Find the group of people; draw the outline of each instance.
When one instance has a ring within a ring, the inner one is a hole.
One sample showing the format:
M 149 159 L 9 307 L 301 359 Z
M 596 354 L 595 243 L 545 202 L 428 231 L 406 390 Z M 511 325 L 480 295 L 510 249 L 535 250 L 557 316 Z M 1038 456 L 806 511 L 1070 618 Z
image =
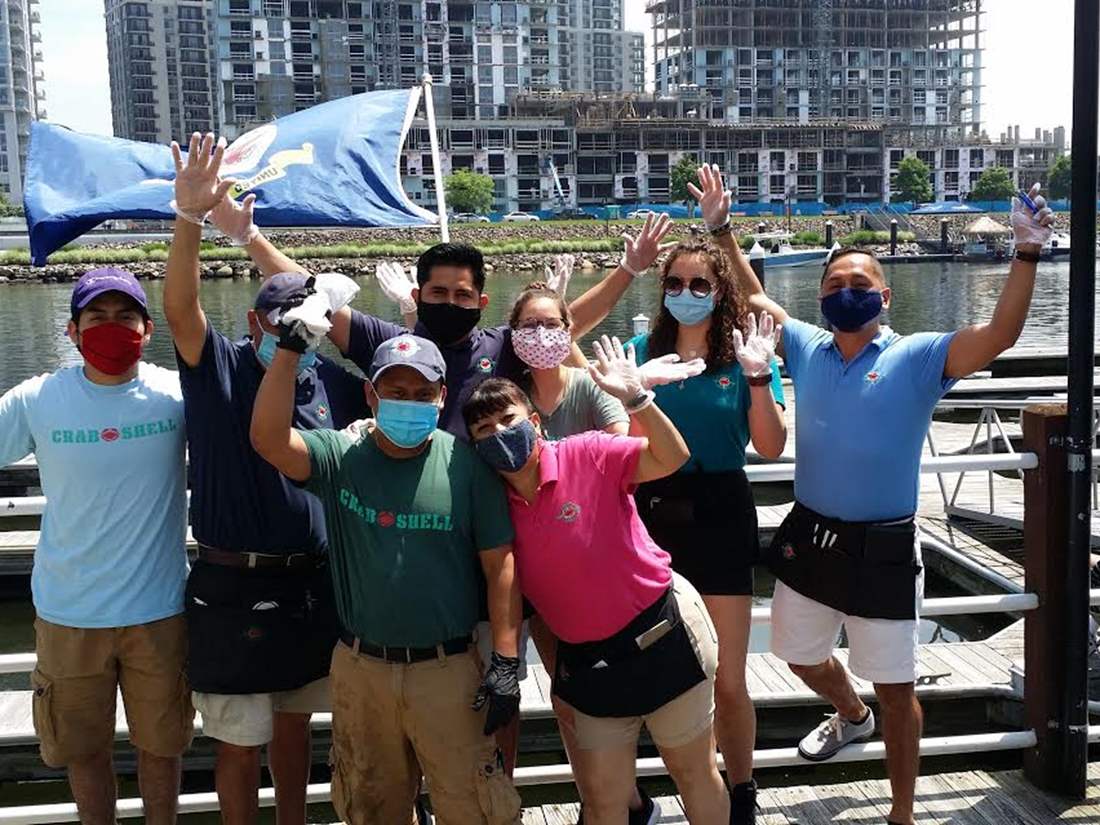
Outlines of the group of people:
M 380 264 L 377 279 L 405 316 L 401 326 L 351 308 L 357 285 L 340 275 L 307 273 L 276 249 L 252 223 L 252 195 L 237 204 L 219 174 L 225 143 L 195 134 L 185 156 L 174 144 L 176 225 L 164 285 L 163 311 L 175 345 L 178 373 L 140 360 L 155 328 L 142 287 L 132 274 L 113 268 L 86 273 L 73 288 L 68 334 L 84 363 L 22 382 L 0 398 L 0 465 L 35 452 L 47 501 L 32 579 L 38 664 L 32 676 L 35 727 L 46 764 L 66 770 L 83 823 L 113 823 L 115 695 L 122 694 L 147 822 L 174 822 L 181 766 L 198 709 L 205 735 L 217 742 L 216 787 L 224 823 L 254 823 L 265 745 L 280 825 L 304 824 L 312 713 L 332 710 L 332 801 L 343 822 L 389 825 L 415 822 L 424 781 L 440 825 L 518 824 L 521 804 L 513 783 L 525 646 L 532 640 L 552 677 L 552 702 L 588 825 L 654 822 L 655 804 L 635 784 L 636 741 L 645 725 L 696 825 L 755 821 L 754 710 L 745 682 L 755 564 L 766 564 L 778 577 L 772 608 L 772 651 L 837 710 L 798 745 L 806 760 L 823 760 L 874 733 L 876 719 L 832 653 L 844 627 L 852 672 L 874 683 L 894 798 L 889 823 L 911 825 L 922 721 L 914 689 L 922 569 L 915 521 L 921 444 L 936 403 L 954 380 L 981 368 L 1015 341 L 1025 321 L 1051 212 L 1015 205 L 1016 256 L 992 319 L 953 333 L 896 334 L 881 322 L 892 296 L 882 267 L 871 253 L 847 248 L 832 255 L 819 285 L 824 328 L 792 318 L 763 291 L 730 229 L 730 197 L 718 168 L 703 166 L 693 188 L 707 227 L 694 239 L 667 245 L 668 217 L 648 218 L 612 273 L 571 303 L 565 297 L 572 262 L 563 259 L 517 297 L 506 326 L 479 326 L 488 298 L 482 255 L 470 245 L 441 243 L 421 254 L 414 274 Z M 249 337 L 234 342 L 213 328 L 200 303 L 199 247 L 207 221 L 247 251 L 265 279 L 248 314 Z M 795 505 L 768 549 L 760 549 L 752 494 L 744 470 L 748 445 L 766 459 L 780 456 L 787 438 L 778 352 L 798 394 Z M 602 336 L 590 362 L 576 346 L 663 255 L 652 331 L 625 342 Z M 316 352 L 325 336 L 364 376 Z M 188 486 L 196 560 L 189 566 L 185 550 Z

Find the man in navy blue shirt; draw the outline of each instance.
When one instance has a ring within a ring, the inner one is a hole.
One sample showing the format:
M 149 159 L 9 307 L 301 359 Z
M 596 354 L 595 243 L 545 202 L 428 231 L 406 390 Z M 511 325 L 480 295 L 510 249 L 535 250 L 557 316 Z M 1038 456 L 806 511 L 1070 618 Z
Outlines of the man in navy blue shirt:
M 249 431 L 254 400 L 278 336 L 273 317 L 305 300 L 307 276 L 252 229 L 251 210 L 229 202 L 217 174 L 225 144 L 214 149 L 212 135 L 200 142 L 196 134 L 185 166 L 176 147 L 176 223 L 164 291 L 164 310 L 174 338 L 185 405 L 191 489 L 191 528 L 200 550 L 188 581 L 185 606 L 190 636 L 189 676 L 205 734 L 218 741 L 216 784 L 224 823 L 245 825 L 257 821 L 261 746 L 268 745 L 280 825 L 305 823 L 305 793 L 310 767 L 310 714 L 329 710 L 328 665 L 339 630 L 326 556 L 327 542 L 321 502 L 291 483 L 251 448 Z M 232 342 L 209 324 L 199 301 L 199 250 L 202 220 L 213 211 L 215 224 L 244 244 L 266 275 L 282 271 L 264 283 L 247 318 L 252 338 Z M 295 426 L 305 429 L 339 428 L 367 414 L 362 380 L 319 357 L 300 367 L 296 385 Z
M 888 823 L 912 825 L 914 789 L 919 767 L 922 712 L 915 694 L 919 613 L 924 581 L 916 526 L 921 450 L 937 402 L 956 380 L 984 367 L 1018 340 L 1029 311 L 1040 248 L 1050 235 L 1053 216 L 1035 186 L 1030 194 L 1039 209 L 1034 213 L 1015 199 L 1011 220 L 1015 236 L 1015 258 L 991 320 L 953 332 L 898 335 L 880 322 L 893 297 L 881 265 L 872 253 L 857 249 L 838 249 L 827 264 L 818 296 L 829 330 L 793 319 L 765 293 L 730 231 L 729 198 L 717 167 L 701 167 L 697 197 L 710 232 L 729 256 L 753 310 L 770 312 L 783 327 L 779 350 L 791 375 L 797 400 L 795 505 L 766 554 L 778 580 L 772 606 L 772 650 L 809 686 L 838 710 L 799 743 L 800 755 L 813 762 L 830 758 L 847 744 L 871 738 L 875 717 L 858 696 L 843 665 L 832 655 L 842 626 L 849 641 L 849 668 L 873 684 L 881 712 L 893 801 Z

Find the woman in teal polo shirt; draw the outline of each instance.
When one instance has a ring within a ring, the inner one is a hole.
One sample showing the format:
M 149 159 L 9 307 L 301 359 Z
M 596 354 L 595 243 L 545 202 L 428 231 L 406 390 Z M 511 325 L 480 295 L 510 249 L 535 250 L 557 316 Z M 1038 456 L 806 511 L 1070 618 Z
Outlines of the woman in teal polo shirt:
M 662 302 L 651 332 L 632 339 L 638 363 L 675 353 L 684 361 L 703 357 L 707 367 L 704 374 L 655 388 L 658 404 L 682 433 L 692 458 L 674 476 L 641 485 L 636 494 L 639 510 L 652 537 L 671 555 L 673 568 L 691 582 L 702 595 L 718 633 L 719 663 L 716 686 L 716 733 L 732 788 L 731 823 L 752 823 L 755 806 L 755 784 L 752 779 L 755 716 L 745 681 L 753 586 L 752 568 L 759 551 L 755 507 L 744 469 L 748 441 L 764 457 L 777 458 L 787 439 L 782 408 L 783 394 L 773 350 L 779 333 L 766 315 L 758 326 L 734 280 L 728 257 L 708 240 L 691 240 L 675 246 L 666 259 L 660 284 Z

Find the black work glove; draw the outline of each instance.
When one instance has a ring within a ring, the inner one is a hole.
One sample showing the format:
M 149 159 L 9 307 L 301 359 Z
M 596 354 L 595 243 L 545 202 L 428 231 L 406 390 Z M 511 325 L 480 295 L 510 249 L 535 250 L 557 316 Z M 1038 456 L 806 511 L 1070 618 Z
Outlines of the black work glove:
M 504 656 L 494 651 L 491 657 L 490 667 L 486 673 L 472 705 L 476 712 L 489 705 L 484 729 L 484 735 L 490 735 L 509 724 L 518 712 L 520 703 L 520 690 L 518 677 L 519 661 L 517 657 Z
M 300 323 L 291 323 L 279 322 L 279 339 L 276 347 L 295 352 L 301 356 L 308 350 L 309 344 L 301 328 Z M 290 310 L 301 305 L 311 295 L 315 293 L 315 278 L 311 275 L 301 289 L 295 291 L 280 307 L 280 314 L 284 315 Z

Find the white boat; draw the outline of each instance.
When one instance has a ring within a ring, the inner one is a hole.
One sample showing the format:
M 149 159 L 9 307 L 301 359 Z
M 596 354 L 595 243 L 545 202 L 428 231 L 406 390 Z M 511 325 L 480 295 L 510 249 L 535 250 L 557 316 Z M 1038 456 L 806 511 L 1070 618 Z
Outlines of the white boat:
M 1043 248 L 1040 254 L 1055 257 L 1069 256 L 1071 249 L 1071 239 L 1069 233 L 1063 232 L 1055 232 L 1048 243 Z
M 765 255 L 766 267 L 770 268 L 781 267 L 795 267 L 811 265 L 824 265 L 830 253 L 830 249 L 823 247 L 817 247 L 796 249 L 789 243 L 793 233 L 785 232 L 777 232 L 757 235 L 754 238 L 755 242 L 749 256 L 759 247 Z

